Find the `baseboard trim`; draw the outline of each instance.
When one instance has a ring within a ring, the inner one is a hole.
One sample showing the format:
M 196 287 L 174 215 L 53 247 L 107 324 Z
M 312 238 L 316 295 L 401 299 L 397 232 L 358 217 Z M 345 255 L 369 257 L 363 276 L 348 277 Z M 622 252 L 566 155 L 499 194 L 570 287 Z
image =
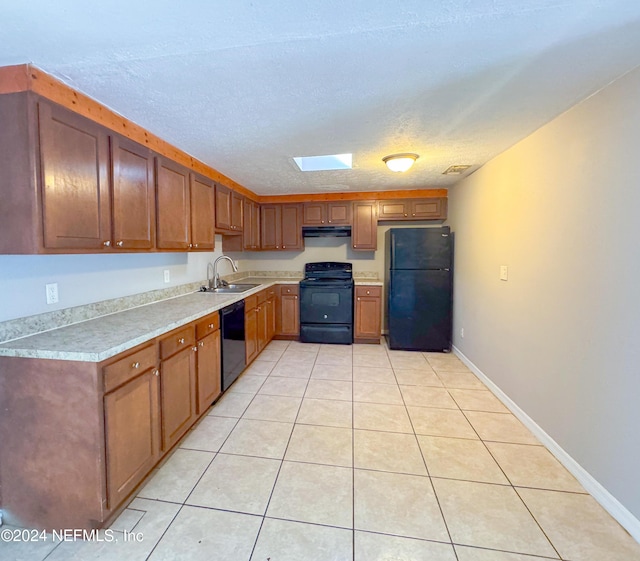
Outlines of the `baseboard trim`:
M 594 498 L 634 539 L 640 543 L 640 521 L 586 470 L 576 461 L 524 411 L 467 357 L 454 344 L 453 351 L 492 392 L 541 442 L 580 483 Z

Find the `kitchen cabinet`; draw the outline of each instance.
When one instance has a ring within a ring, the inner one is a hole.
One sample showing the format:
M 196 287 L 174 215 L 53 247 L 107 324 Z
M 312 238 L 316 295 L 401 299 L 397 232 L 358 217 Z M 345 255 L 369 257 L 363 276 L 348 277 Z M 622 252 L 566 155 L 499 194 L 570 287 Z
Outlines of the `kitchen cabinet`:
M 210 250 L 214 249 L 214 219 L 215 215 L 214 204 L 214 184 L 209 180 L 201 176 L 191 173 L 190 180 L 190 249 L 205 250 Z
M 38 105 L 39 139 L 41 174 L 42 216 L 44 249 L 101 250 L 111 238 L 111 208 L 108 167 L 109 163 L 109 139 L 106 129 L 72 112 L 53 104 L 41 100 Z
M 434 198 L 378 201 L 379 213 L 379 220 L 425 220 L 446 219 L 447 215 L 447 199 L 442 197 L 434 197 Z
M 241 233 L 243 229 L 243 197 L 232 190 L 222 185 L 216 185 L 215 190 L 215 224 L 216 230 Z
M 161 409 L 162 441 L 163 451 L 169 450 L 191 426 L 197 417 L 196 394 L 196 383 L 195 332 L 194 325 L 185 328 L 181 328 L 160 339 L 160 348 L 161 362 L 160 369 L 161 391 Z
M 155 247 L 155 236 L 156 232 L 155 217 L 156 200 L 154 175 L 153 154 L 149 149 L 114 133 L 111 137 L 112 214 L 112 234 L 109 240 L 105 240 L 104 246 L 125 250 L 136 250 L 151 249 Z
M 382 288 L 378 286 L 355 286 L 354 335 L 354 343 L 380 343 L 381 332 Z
M 152 469 L 159 460 L 160 452 L 159 372 L 157 366 L 157 350 L 155 342 L 138 351 L 117 360 L 104 367 L 105 394 L 104 403 L 106 453 L 107 499 L 110 508 L 117 507 L 135 488 Z
M 266 294 L 267 294 L 265 303 L 266 311 L 265 317 L 266 325 L 266 336 L 267 344 L 273 339 L 276 331 L 276 288 L 272 287 L 266 290 Z
M 351 201 L 345 201 L 325 202 L 319 201 L 316 201 L 303 204 L 303 225 L 346 225 L 351 224 Z
M 352 247 L 355 250 L 366 250 L 371 251 L 377 249 L 378 206 L 376 201 L 358 201 L 353 203 Z
M 244 200 L 243 219 L 243 250 L 260 250 L 260 205 L 249 199 L 245 198 Z
M 258 311 L 257 296 L 253 295 L 244 299 L 245 305 L 245 350 L 246 364 L 248 365 L 255 359 L 259 352 L 258 347 Z
M 261 214 L 261 248 L 264 250 L 303 250 L 302 227 L 301 221 L 302 209 L 300 204 L 266 204 L 260 206 Z
M 213 228 L 214 206 L 213 184 L 206 178 L 190 173 L 188 169 L 164 158 L 158 157 L 156 166 L 157 220 L 157 248 L 163 250 L 181 249 L 186 250 L 211 250 L 214 246 L 214 232 Z
M 267 301 L 267 291 L 264 290 L 258 293 L 257 318 L 257 343 L 258 353 L 262 351 L 268 343 L 268 334 Z
M 216 312 L 199 321 L 196 325 L 197 351 L 197 414 L 202 415 L 221 394 L 221 347 L 219 323 L 219 314 Z
M 159 156 L 156 160 L 157 226 L 157 248 L 165 250 L 174 249 L 180 249 L 185 250 L 189 249 L 190 239 L 190 219 L 191 209 L 189 183 L 189 171 L 184 167 Z
M 299 315 L 299 285 L 278 285 L 276 308 L 276 331 L 275 336 L 282 339 L 298 339 L 300 328 Z

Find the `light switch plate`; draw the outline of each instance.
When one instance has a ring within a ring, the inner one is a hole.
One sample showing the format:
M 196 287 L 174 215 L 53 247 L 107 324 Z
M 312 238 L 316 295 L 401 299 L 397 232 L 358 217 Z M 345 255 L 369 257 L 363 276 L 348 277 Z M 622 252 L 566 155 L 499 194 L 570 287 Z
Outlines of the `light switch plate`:
M 504 265 L 503 265 L 501 266 L 500 267 L 500 280 L 507 281 L 508 279 L 508 266 Z

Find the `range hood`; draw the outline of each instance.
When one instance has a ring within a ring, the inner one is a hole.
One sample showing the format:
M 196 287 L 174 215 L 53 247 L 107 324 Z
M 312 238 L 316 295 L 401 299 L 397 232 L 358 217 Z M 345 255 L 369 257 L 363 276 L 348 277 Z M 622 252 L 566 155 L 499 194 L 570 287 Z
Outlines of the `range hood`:
M 320 226 L 302 227 L 303 237 L 351 237 L 351 226 L 346 225 L 344 226 Z

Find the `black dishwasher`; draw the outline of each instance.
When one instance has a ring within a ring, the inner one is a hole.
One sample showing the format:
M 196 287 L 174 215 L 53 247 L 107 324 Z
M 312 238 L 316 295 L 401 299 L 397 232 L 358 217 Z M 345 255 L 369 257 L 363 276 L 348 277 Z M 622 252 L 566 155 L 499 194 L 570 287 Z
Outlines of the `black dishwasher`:
M 222 337 L 221 355 L 222 363 L 222 391 L 227 390 L 243 371 L 246 365 L 245 338 L 245 316 L 244 312 L 245 308 L 244 301 L 239 301 L 220 310 L 221 327 Z

